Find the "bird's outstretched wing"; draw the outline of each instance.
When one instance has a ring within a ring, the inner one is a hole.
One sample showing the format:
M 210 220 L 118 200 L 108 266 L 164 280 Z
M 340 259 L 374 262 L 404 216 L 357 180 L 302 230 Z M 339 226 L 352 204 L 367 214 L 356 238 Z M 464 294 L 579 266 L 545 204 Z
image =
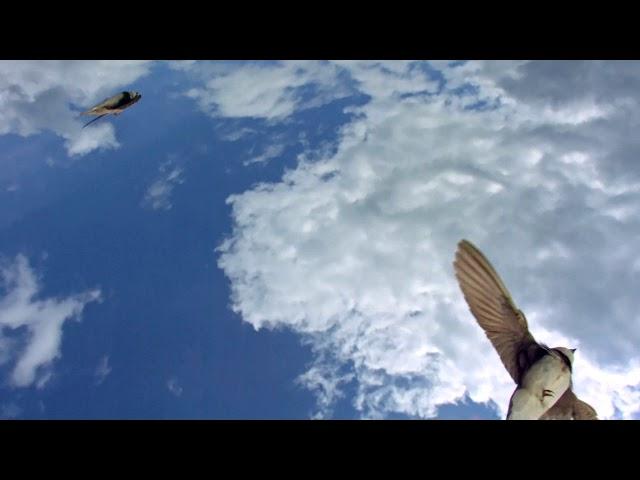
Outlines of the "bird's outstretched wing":
M 125 108 L 131 104 L 134 103 L 129 92 L 122 92 L 106 99 L 89 109 L 81 113 L 83 115 L 97 115 L 107 113 L 114 110 Z
M 459 242 L 454 263 L 455 273 L 464 296 L 472 313 L 493 345 L 505 367 L 515 382 L 519 384 L 523 373 L 540 355 L 543 347 L 539 345 L 529 331 L 525 316 L 515 305 L 510 294 L 497 273 L 482 253 L 469 241 L 463 240 Z

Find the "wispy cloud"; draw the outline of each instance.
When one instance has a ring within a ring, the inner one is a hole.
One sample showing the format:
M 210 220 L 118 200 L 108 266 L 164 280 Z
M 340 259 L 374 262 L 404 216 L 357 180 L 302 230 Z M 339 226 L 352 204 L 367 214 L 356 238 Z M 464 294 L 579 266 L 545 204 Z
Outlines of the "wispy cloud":
M 274 158 L 276 158 L 282 154 L 285 150 L 285 145 L 278 144 L 276 145 L 271 145 L 267 146 L 263 152 L 259 155 L 252 158 L 242 163 L 246 166 L 252 164 L 258 163 L 260 164 L 265 163 Z
M 179 385 L 178 381 L 174 376 L 167 381 L 167 388 L 171 393 L 177 397 L 181 396 L 183 392 L 183 388 Z
M 329 412 L 342 384 L 332 371 L 351 373 L 357 393 L 352 404 L 367 418 L 396 412 L 422 417 L 437 416 L 438 407 L 465 398 L 493 405 L 504 415 L 513 386 L 495 352 L 469 312 L 453 275 L 452 264 L 456 244 L 462 237 L 475 241 L 495 264 L 527 317 L 535 337 L 548 344 L 579 347 L 575 365 L 575 388 L 579 396 L 595 406 L 602 418 L 633 418 L 640 415 L 640 319 L 637 314 L 638 269 L 634 269 L 639 246 L 640 220 L 629 213 L 640 209 L 640 170 L 635 129 L 640 120 L 635 89 L 640 87 L 640 62 L 470 62 L 462 64 L 409 62 L 339 62 L 371 101 L 352 110 L 357 114 L 341 131 L 337 151 L 285 173 L 281 183 L 265 184 L 229 198 L 235 227 L 232 236 L 221 245 L 219 264 L 231 281 L 233 309 L 256 328 L 288 327 L 312 344 L 317 360 L 299 381 L 318 394 L 319 414 Z M 256 99 L 253 112 L 294 114 L 297 104 Z M 214 80 L 218 98 L 229 98 L 236 90 Z M 255 72 L 235 72 L 233 78 L 243 86 Z M 428 71 L 438 69 L 445 85 L 438 85 Z M 220 108 L 216 113 L 234 115 L 237 111 Z
M 184 183 L 183 174 L 183 170 L 180 166 L 175 166 L 170 162 L 164 162 L 159 169 L 159 177 L 148 187 L 142 202 L 142 206 L 156 210 L 168 210 L 172 209 L 171 196 L 176 185 Z
M 111 367 L 109 364 L 109 356 L 105 354 L 101 359 L 95 370 L 94 374 L 96 383 L 98 385 L 102 384 L 106 378 L 112 371 Z
M 351 374 L 340 373 L 338 365 L 334 362 L 328 362 L 323 359 L 318 359 L 313 366 L 297 378 L 297 383 L 311 391 L 316 395 L 317 403 L 317 410 L 310 416 L 314 419 L 322 419 L 331 417 L 333 411 L 333 407 L 338 399 L 344 396 L 341 389 L 342 385 L 350 382 L 355 377 Z
M 217 136 L 222 140 L 229 142 L 235 142 L 247 137 L 247 136 L 254 135 L 257 133 L 254 129 L 246 128 L 248 127 L 244 127 L 228 131 L 220 131 Z
M 72 318 L 79 319 L 86 305 L 102 298 L 99 288 L 60 299 L 37 299 L 41 286 L 35 273 L 31 268 L 26 257 L 19 254 L 13 261 L 0 263 L 0 285 L 5 294 L 0 297 L 0 364 L 14 362 L 9 382 L 15 387 L 25 387 L 35 384 L 40 389 L 51 376 L 51 363 L 59 356 L 64 322 Z M 13 335 L 8 335 L 6 331 L 13 331 Z
M 22 408 L 14 403 L 10 403 L 6 404 L 0 405 L 0 419 L 14 419 L 18 417 L 22 414 Z

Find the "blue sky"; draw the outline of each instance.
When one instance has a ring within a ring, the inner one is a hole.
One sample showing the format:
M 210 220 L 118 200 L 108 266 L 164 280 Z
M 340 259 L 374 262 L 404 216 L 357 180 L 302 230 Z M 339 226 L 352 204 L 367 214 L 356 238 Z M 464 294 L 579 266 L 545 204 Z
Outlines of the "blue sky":
M 638 62 L 154 62 L 0 62 L 0 416 L 6 418 L 502 418 L 514 385 L 464 304 L 450 266 L 458 239 L 467 237 L 482 248 L 504 276 L 537 338 L 552 344 L 577 346 L 575 390 L 605 418 L 637 418 L 640 410 L 640 327 L 634 303 L 640 265 L 636 258 L 640 227 L 632 214 L 640 198 L 637 144 L 627 130 L 639 120 L 630 86 L 640 82 Z M 119 116 L 103 119 L 82 130 L 78 112 L 121 90 L 140 90 L 143 99 Z

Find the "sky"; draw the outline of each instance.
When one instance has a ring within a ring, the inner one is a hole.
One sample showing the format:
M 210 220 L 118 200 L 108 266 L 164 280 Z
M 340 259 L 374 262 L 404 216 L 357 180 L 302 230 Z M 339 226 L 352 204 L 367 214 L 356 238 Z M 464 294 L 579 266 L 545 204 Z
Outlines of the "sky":
M 573 379 L 576 395 L 596 408 L 601 419 L 640 419 L 640 319 L 637 307 L 640 279 L 640 141 L 640 61 L 60 61 L 0 61 L 0 419 L 504 419 L 514 384 L 468 309 L 454 276 L 452 264 L 459 239 L 467 238 L 479 247 L 499 271 L 537 340 L 550 345 L 576 348 Z M 122 90 L 140 91 L 142 100 L 116 117 L 106 117 L 83 129 L 82 111 Z

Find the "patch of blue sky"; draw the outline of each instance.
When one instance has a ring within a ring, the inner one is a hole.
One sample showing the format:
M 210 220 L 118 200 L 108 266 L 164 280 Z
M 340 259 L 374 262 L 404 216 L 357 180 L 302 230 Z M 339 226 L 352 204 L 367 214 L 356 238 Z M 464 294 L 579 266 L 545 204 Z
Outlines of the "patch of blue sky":
M 62 139 L 46 132 L 30 137 L 0 136 L 4 152 L 15 151 L 14 171 L 2 177 L 21 184 L 21 192 L 20 209 L 1 215 L 0 253 L 9 258 L 22 251 L 43 281 L 39 297 L 64 296 L 99 286 L 105 301 L 87 306 L 80 322 L 70 320 L 64 324 L 60 358 L 53 362 L 52 374 L 45 388 L 14 389 L 6 384 L 0 385 L 0 399 L 17 402 L 22 418 L 305 418 L 315 403 L 312 394 L 294 383 L 312 357 L 296 335 L 287 331 L 256 331 L 229 309 L 229 282 L 217 265 L 215 248 L 231 230 L 230 209 L 225 200 L 229 195 L 245 191 L 257 182 L 278 181 L 286 168 L 293 168 L 303 147 L 298 140 L 303 131 L 307 147 L 336 142 L 339 127 L 350 119 L 344 108 L 362 102 L 362 98 L 346 98 L 295 113 L 287 125 L 270 124 L 254 119 L 213 119 L 199 112 L 191 99 L 181 96 L 180 73 L 161 66 L 129 87 L 143 92 L 142 102 L 118 117 L 101 120 L 113 123 L 120 148 L 94 151 L 83 157 L 68 159 Z M 171 194 L 172 209 L 155 211 L 139 207 L 148 187 L 158 175 L 160 166 L 168 161 L 182 169 L 184 182 L 176 185 Z M 288 146 L 281 156 L 256 169 L 241 164 L 248 150 L 267 147 L 274 136 L 281 135 Z M 227 122 L 235 128 L 252 128 L 257 134 L 229 143 L 214 133 Z M 95 380 L 95 370 L 105 355 L 109 356 L 110 372 L 99 385 Z M 172 395 L 166 382 L 174 377 L 183 391 L 180 396 Z

